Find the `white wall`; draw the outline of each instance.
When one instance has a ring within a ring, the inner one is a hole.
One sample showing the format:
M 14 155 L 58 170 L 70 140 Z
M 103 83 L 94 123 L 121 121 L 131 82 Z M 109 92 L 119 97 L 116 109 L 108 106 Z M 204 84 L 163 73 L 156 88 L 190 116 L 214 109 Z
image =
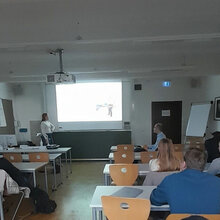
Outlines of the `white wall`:
M 42 115 L 44 109 L 43 105 L 44 101 L 43 96 L 43 88 L 42 84 L 38 83 L 39 84 L 35 84 L 31 83 L 33 84 L 26 84 L 14 85 L 14 98 L 13 102 L 14 108 L 14 115 L 17 122 L 16 133 L 18 142 L 19 141 L 23 141 L 30 140 L 30 121 L 37 120 L 41 120 L 41 113 Z M 21 133 L 19 132 L 19 128 L 27 128 L 29 132 L 25 133 Z M 17 86 L 18 90 L 15 86 Z
M 4 83 L 0 83 L 0 98 L 4 99 L 8 99 L 12 100 L 13 98 L 13 94 L 12 89 L 10 84 Z
M 183 101 L 182 120 L 182 141 L 183 141 L 190 111 L 190 104 L 193 102 L 201 102 L 214 100 L 215 97 L 220 96 L 220 76 L 201 77 L 199 88 L 191 88 L 190 83 L 190 78 L 182 78 L 172 79 L 172 86 L 169 88 L 163 88 L 161 85 L 162 80 L 141 80 L 127 81 L 123 82 L 123 121 L 131 121 L 132 139 L 134 144 L 151 144 L 151 101 Z M 3 83 L 0 83 L 0 89 L 1 97 L 4 98 L 13 99 L 15 119 L 20 121 L 21 127 L 28 128 L 28 133 L 24 136 L 17 132 L 18 140 L 30 139 L 29 128 L 29 120 L 40 120 L 42 112 L 48 112 L 51 121 L 58 127 L 56 108 L 56 97 L 54 85 L 36 84 L 21 84 L 21 89 L 16 95 L 16 89 Z M 208 126 L 207 134 L 216 130 L 220 130 L 220 121 L 213 121 L 213 107 L 211 110 Z M 142 83 L 142 91 L 134 91 L 134 83 Z
M 131 101 L 132 105 L 131 118 L 132 136 L 132 140 L 134 144 L 140 144 L 138 145 L 147 144 L 151 144 L 151 101 L 182 101 L 182 141 L 184 141 L 184 137 L 190 111 L 190 104 L 193 102 L 200 102 L 209 101 L 213 99 L 213 95 L 208 95 L 208 91 L 213 89 L 212 82 L 207 84 L 207 78 L 200 78 L 200 85 L 196 88 L 191 88 L 190 82 L 191 78 L 179 78 L 171 80 L 171 87 L 168 88 L 162 87 L 162 80 L 135 80 L 132 84 L 138 83 L 142 84 L 142 91 L 135 91 L 132 89 Z

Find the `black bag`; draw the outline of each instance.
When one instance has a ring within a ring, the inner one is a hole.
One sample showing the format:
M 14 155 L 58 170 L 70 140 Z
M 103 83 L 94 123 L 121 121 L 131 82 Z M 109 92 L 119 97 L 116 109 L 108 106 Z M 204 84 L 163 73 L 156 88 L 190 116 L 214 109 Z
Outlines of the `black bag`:
M 36 211 L 36 212 L 49 214 L 50 213 L 54 212 L 57 206 L 56 202 L 52 200 L 50 200 L 48 194 L 44 191 L 38 188 L 34 188 L 31 192 L 30 196 L 33 200 L 35 205 Z

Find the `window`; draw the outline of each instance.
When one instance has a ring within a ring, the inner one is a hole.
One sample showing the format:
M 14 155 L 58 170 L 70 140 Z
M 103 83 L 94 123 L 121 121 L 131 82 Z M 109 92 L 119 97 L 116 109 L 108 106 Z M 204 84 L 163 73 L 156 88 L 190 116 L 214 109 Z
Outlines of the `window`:
M 107 82 L 105 83 L 86 83 L 68 84 L 64 84 L 56 85 L 57 108 L 58 122 L 101 122 L 122 121 L 122 86 L 121 82 Z

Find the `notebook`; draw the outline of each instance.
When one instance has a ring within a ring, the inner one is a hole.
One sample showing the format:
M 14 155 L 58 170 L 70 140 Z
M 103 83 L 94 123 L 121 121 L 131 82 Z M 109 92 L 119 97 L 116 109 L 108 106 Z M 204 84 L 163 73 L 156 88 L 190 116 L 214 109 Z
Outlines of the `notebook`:
M 112 194 L 112 196 L 120 197 L 131 198 L 135 198 L 143 192 L 143 190 L 142 189 L 127 187 L 123 187 L 123 188 L 119 190 Z

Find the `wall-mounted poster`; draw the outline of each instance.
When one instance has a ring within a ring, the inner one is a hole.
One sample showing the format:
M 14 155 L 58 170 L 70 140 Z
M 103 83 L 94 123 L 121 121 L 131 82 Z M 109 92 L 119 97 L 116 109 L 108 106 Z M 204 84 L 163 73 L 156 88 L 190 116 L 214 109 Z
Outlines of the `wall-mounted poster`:
M 0 99 L 0 127 L 6 127 L 7 125 L 6 124 L 6 120 L 4 111 L 3 106 L 2 99 Z
M 215 121 L 216 120 L 220 120 L 220 97 L 216 97 L 215 100 L 215 104 L 214 109 L 215 107 L 214 116 Z

